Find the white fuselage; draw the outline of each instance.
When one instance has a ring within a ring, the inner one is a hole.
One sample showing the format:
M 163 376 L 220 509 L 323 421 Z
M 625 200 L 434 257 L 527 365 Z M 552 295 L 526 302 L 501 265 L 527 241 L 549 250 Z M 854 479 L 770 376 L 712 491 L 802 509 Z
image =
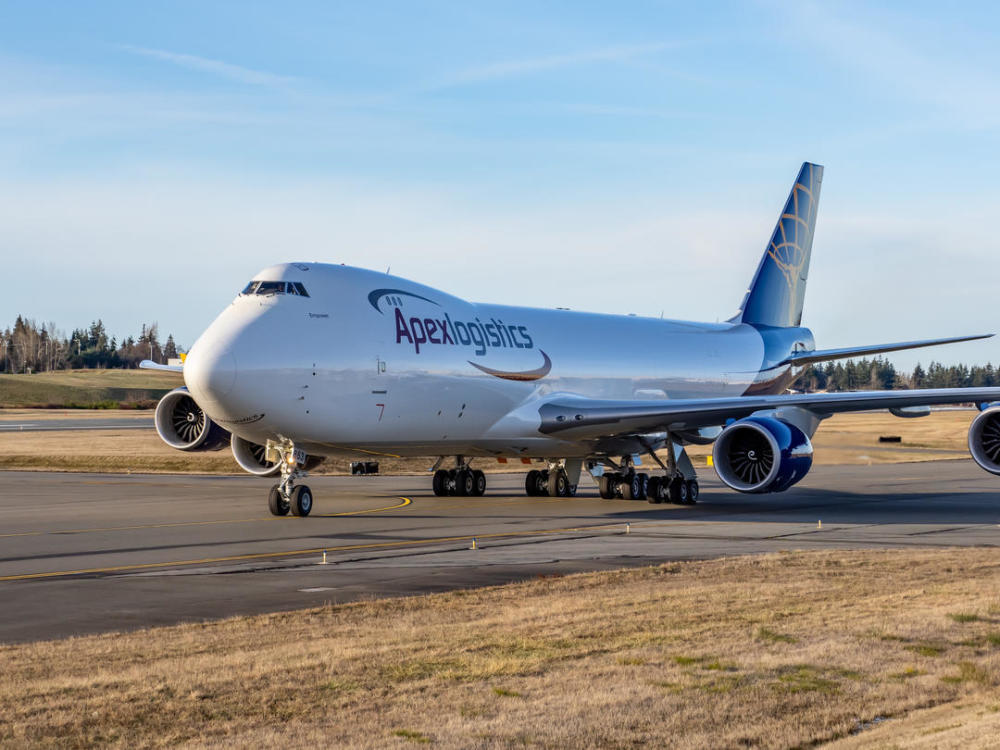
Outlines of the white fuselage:
M 185 363 L 184 377 L 191 394 L 210 418 L 232 433 L 256 443 L 281 436 L 314 455 L 361 454 L 417 455 L 578 456 L 590 454 L 592 445 L 571 443 L 539 433 L 538 398 L 559 392 L 606 399 L 654 399 L 736 396 L 788 376 L 788 367 L 767 371 L 764 337 L 752 325 L 714 324 L 473 303 L 397 277 L 347 266 L 291 263 L 270 267 L 254 277 L 259 281 L 299 282 L 309 294 L 240 294 L 197 340 Z

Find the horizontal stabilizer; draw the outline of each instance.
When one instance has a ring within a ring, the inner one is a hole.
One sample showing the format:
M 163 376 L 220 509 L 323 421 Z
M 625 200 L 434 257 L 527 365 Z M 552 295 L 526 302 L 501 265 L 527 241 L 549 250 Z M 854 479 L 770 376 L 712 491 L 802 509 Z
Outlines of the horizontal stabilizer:
M 792 354 L 780 364 L 803 366 L 833 360 L 857 357 L 932 346 L 990 338 L 995 334 L 982 334 L 978 335 L 893 343 L 880 345 L 797 352 Z
M 183 372 L 183 365 L 164 365 L 154 362 L 151 360 L 142 360 L 139 365 L 139 369 L 144 369 L 162 371 L 181 373 Z

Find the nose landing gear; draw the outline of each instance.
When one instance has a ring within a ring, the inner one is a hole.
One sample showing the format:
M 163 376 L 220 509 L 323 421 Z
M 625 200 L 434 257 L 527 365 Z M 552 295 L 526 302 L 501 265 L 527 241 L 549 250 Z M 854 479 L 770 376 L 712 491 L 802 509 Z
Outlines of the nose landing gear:
M 268 504 L 270 512 L 277 516 L 284 516 L 290 512 L 294 515 L 304 517 L 310 514 L 313 504 L 313 498 L 310 488 L 305 485 L 295 485 L 295 481 L 309 475 L 302 467 L 308 457 L 304 452 L 295 448 L 293 442 L 287 439 L 277 441 L 267 440 L 265 459 L 279 464 L 281 475 L 280 483 L 273 485 L 269 492 Z

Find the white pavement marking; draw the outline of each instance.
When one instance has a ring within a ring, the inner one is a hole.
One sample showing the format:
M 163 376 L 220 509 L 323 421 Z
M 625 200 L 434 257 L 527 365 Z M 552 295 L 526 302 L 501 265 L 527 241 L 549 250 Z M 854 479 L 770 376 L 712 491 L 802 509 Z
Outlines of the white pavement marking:
M 313 593 L 334 590 L 330 587 L 313 587 L 311 588 L 306 588 L 298 589 L 299 592 L 308 593 Z

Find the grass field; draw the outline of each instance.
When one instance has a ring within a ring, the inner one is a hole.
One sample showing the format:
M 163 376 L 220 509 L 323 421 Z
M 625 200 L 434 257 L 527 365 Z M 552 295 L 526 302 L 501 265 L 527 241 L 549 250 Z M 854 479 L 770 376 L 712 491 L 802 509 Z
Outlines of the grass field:
M 807 747 L 841 739 L 847 747 L 992 747 L 1000 729 L 1000 557 L 994 549 L 798 552 L 542 579 L 503 587 L 328 607 L 296 612 L 0 648 L 0 745 L 15 747 L 407 747 L 424 744 L 446 748 Z
M 27 375 L 0 375 L 0 407 L 44 407 L 48 406 L 117 408 L 121 405 L 135 405 L 157 400 L 168 391 L 183 384 L 182 379 L 177 374 L 140 370 L 73 370 Z
M 190 454 L 170 449 L 152 431 L 124 430 L 94 430 L 74 432 L 0 432 L 0 469 L 131 472 L 232 473 L 239 471 L 229 451 Z M 882 412 L 838 415 L 824 422 L 814 440 L 816 464 L 859 464 L 968 458 L 966 432 L 976 412 L 970 411 L 941 411 L 920 419 L 901 419 Z M 379 464 L 382 473 L 425 474 L 433 459 L 402 459 L 382 457 Z M 37 412 L 0 409 L 0 421 L 34 421 L 60 412 Z M 502 465 L 492 460 L 480 459 L 474 465 L 488 471 L 520 471 L 531 468 L 515 461 Z M 316 473 L 348 473 L 350 459 L 329 459 Z M 696 467 L 705 467 L 711 446 L 692 446 L 688 448 Z M 879 435 L 897 435 L 903 439 L 900 444 L 879 444 Z M 87 416 L 89 412 L 79 411 L 71 416 Z M 645 466 L 651 469 L 651 461 L 646 457 Z

